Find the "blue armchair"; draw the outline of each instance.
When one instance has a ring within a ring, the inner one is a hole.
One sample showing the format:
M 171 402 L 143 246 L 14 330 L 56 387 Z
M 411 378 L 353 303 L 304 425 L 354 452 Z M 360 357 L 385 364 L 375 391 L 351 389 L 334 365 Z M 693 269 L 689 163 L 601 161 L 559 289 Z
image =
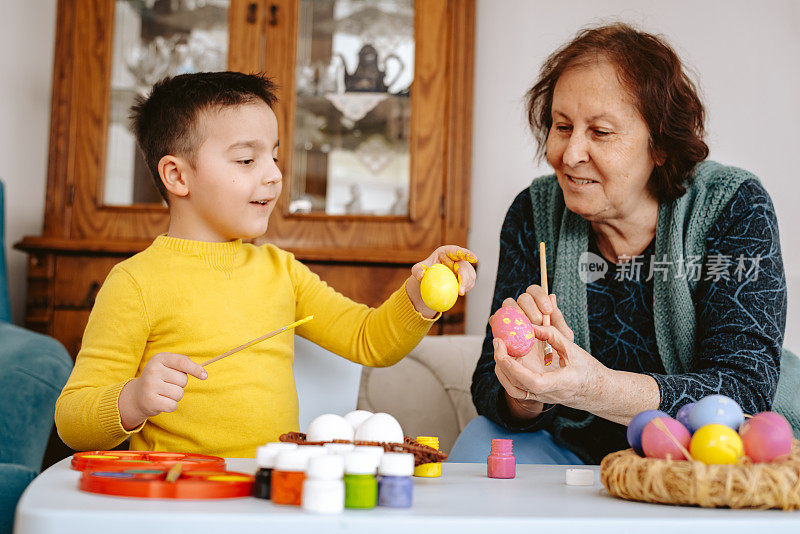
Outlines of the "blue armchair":
M 73 361 L 62 345 L 54 339 L 16 326 L 11 323 L 5 254 L 4 217 L 4 186 L 0 180 L 0 534 L 11 531 L 16 504 L 25 488 L 39 473 L 53 422 L 55 402 L 71 371 Z

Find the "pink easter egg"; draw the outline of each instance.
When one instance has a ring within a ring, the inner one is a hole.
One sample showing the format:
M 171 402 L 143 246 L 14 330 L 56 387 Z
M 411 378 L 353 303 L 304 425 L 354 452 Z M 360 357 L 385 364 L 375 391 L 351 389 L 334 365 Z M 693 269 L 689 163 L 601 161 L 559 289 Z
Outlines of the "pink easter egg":
M 534 335 L 532 324 L 525 314 L 519 308 L 512 306 L 502 306 L 489 320 L 493 336 L 503 340 L 506 346 L 508 354 L 513 357 L 518 358 L 527 354 L 537 340 Z
M 780 456 L 788 455 L 791 450 L 793 436 L 791 426 L 783 416 L 775 412 L 762 412 L 747 420 L 741 427 L 739 433 L 742 439 L 746 456 L 754 462 L 770 462 Z
M 653 458 L 667 459 L 668 457 L 674 460 L 685 460 L 686 456 L 684 454 L 675 442 L 675 440 L 688 450 L 691 439 L 691 435 L 687 429 L 678 421 L 669 417 L 658 417 L 646 424 L 642 433 L 642 448 L 646 457 Z M 668 431 L 669 435 L 661 426 L 656 424 L 655 421 L 660 421 Z M 676 439 L 673 440 L 669 434 Z

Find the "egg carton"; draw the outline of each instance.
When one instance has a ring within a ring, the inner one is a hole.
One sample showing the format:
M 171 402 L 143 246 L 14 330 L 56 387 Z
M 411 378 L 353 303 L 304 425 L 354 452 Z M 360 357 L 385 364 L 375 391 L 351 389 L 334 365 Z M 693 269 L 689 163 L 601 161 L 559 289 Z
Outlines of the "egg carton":
M 415 466 L 430 463 L 437 463 L 445 461 L 448 456 L 443 452 L 422 444 L 406 436 L 403 443 L 393 443 L 369 441 L 334 440 L 330 441 L 316 441 L 312 442 L 306 440 L 306 434 L 299 432 L 290 432 L 281 435 L 279 439 L 282 442 L 287 442 L 296 443 L 300 445 L 323 445 L 326 443 L 338 443 L 353 444 L 357 446 L 379 446 L 383 448 L 385 452 L 401 452 L 413 454 L 415 459 Z

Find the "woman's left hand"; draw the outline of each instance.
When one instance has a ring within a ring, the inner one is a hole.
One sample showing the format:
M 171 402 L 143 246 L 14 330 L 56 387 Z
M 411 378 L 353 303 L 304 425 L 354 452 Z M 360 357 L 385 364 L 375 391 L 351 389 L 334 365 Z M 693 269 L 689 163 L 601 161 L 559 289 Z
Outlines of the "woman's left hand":
M 558 404 L 595 413 L 595 408 L 603 396 L 603 388 L 610 375 L 610 370 L 554 327 L 534 325 L 534 332 L 537 339 L 548 342 L 562 360 L 570 362 L 567 366 L 550 370 L 543 369 L 540 362 L 529 362 L 525 359 L 540 357 L 533 351 L 518 360 L 509 356 L 500 357 L 496 363 L 504 373 L 517 388 L 531 393 L 525 397 L 529 400 L 534 400 L 547 404 Z

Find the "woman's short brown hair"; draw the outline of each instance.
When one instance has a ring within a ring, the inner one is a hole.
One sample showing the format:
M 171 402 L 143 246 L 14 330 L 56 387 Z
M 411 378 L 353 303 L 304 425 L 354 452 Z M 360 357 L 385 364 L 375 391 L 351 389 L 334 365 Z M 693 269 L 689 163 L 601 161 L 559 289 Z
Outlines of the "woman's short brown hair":
M 660 37 L 637 30 L 627 24 L 618 23 L 581 30 L 573 40 L 549 56 L 541 68 L 539 79 L 526 95 L 528 120 L 538 144 L 538 155 L 543 156 L 552 122 L 551 110 L 556 82 L 566 69 L 595 60 L 599 57 L 610 60 L 617 68 L 620 81 L 635 99 L 635 103 L 650 132 L 650 151 L 656 165 L 649 181 L 650 190 L 660 202 L 669 202 L 683 195 L 691 181 L 693 167 L 708 156 L 708 147 L 704 141 L 705 110 L 694 84 L 687 75 L 679 58 L 670 46 Z

